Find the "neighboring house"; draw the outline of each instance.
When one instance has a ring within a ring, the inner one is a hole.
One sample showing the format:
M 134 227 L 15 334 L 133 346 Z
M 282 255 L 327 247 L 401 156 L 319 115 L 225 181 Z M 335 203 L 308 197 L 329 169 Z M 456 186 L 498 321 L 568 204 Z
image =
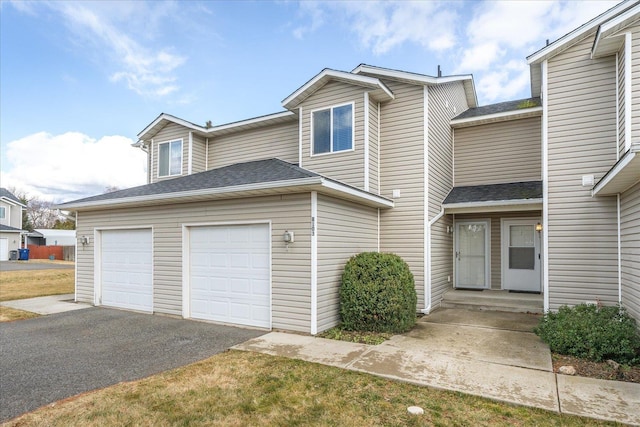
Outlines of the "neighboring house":
M 27 234 L 26 239 L 27 245 L 50 246 L 76 246 L 76 230 L 46 229 L 34 229 L 34 231 Z
M 21 237 L 23 232 L 22 227 L 22 213 L 26 206 L 13 194 L 5 188 L 0 188 L 0 261 L 4 261 L 9 260 L 10 255 L 10 251 L 17 250 L 21 248 Z
M 640 125 L 640 5 L 626 1 L 530 56 L 532 98 L 478 107 L 471 75 L 436 77 L 363 65 L 350 72 L 325 69 L 283 100 L 284 112 L 215 127 L 203 127 L 163 113 L 140 133 L 137 146 L 148 153 L 149 184 L 66 203 L 59 208 L 77 212 L 77 300 L 104 305 L 228 323 L 317 333 L 339 323 L 338 292 L 342 268 L 349 257 L 363 251 L 395 252 L 406 260 L 415 276 L 419 311 L 427 313 L 463 290 L 478 289 L 471 297 L 490 294 L 507 301 L 525 295 L 540 311 L 583 302 L 623 303 L 636 318 L 640 318 Z

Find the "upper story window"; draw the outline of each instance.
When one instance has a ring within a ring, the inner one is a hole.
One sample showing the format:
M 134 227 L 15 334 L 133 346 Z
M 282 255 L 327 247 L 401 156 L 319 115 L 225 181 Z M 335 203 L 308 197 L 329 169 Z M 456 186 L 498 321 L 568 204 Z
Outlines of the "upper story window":
M 326 109 L 313 111 L 312 114 L 312 140 L 313 154 L 319 154 L 343 151 L 353 149 L 353 104 L 347 104 Z
M 177 140 L 173 141 L 160 143 L 158 147 L 159 151 L 158 174 L 159 177 L 164 177 L 178 175 L 182 175 L 182 140 Z
M 5 207 L 0 206 L 0 219 L 5 219 L 6 217 L 6 211 Z

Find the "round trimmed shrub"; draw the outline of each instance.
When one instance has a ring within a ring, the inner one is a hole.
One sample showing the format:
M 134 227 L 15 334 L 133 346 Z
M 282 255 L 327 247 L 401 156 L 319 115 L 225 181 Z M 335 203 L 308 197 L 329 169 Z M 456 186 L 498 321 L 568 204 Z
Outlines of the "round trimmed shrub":
M 415 289 L 414 278 L 407 264 L 399 256 L 390 253 L 364 252 L 352 257 L 345 265 L 340 290 L 340 312 L 343 328 L 347 330 L 398 333 L 406 332 L 413 327 L 416 321 L 416 313 L 417 297 Z

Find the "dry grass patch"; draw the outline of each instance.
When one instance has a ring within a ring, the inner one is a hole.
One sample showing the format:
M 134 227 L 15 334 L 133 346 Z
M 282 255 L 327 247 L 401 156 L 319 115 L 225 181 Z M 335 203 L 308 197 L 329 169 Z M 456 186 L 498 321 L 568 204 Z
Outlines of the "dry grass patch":
M 18 320 L 22 320 L 41 316 L 39 314 L 27 311 L 20 310 L 9 307 L 0 306 L 0 322 L 6 322 Z
M 561 425 L 565 426 L 612 425 L 604 422 L 504 404 L 477 397 L 416 386 L 322 365 L 248 352 L 229 351 L 200 362 L 134 382 L 120 384 L 94 392 L 84 394 L 40 409 L 8 422 L 9 426 L 64 426 L 73 425 L 94 426 L 117 425 L 166 426 L 244 426 L 248 425 L 287 426 L 346 426 L 399 425 L 413 426 L 438 425 L 510 426 L 538 425 L 543 426 Z M 407 414 L 407 406 L 416 405 L 425 408 L 425 415 L 418 416 Z
M 73 293 L 74 289 L 75 273 L 73 269 L 56 270 L 7 271 L 0 271 L 0 301 L 5 301 L 35 297 L 53 295 Z

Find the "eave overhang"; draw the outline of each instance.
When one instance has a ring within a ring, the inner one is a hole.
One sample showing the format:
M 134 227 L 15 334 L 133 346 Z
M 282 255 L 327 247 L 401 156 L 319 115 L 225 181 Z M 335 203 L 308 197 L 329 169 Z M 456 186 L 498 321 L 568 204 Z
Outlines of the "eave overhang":
M 592 196 L 608 196 L 622 193 L 640 181 L 640 144 L 635 144 L 619 160 L 599 181 L 592 189 Z
M 8 197 L 0 197 L 0 201 L 2 201 L 12 206 L 18 206 L 22 208 L 26 208 L 27 206 Z
M 541 210 L 543 205 L 543 199 L 523 199 L 501 200 L 474 202 L 456 203 L 442 204 L 445 214 L 479 213 L 522 211 L 532 211 Z
M 183 203 L 275 195 L 315 191 L 342 199 L 356 202 L 363 205 L 378 208 L 386 209 L 394 207 L 394 201 L 320 176 L 312 177 L 289 180 L 264 182 L 233 186 L 222 187 L 130 197 L 73 203 L 73 202 L 58 205 L 54 208 L 72 211 L 91 211 L 130 207 L 138 207 L 172 203 Z
M 534 107 L 525 109 L 485 115 L 460 119 L 452 119 L 450 122 L 451 127 L 456 128 L 462 128 L 486 124 L 500 122 L 509 121 L 534 117 L 541 117 L 543 112 L 543 107 Z
M 369 91 L 369 95 L 372 100 L 379 102 L 385 102 L 394 99 L 394 95 L 388 87 L 378 79 L 371 77 L 358 75 L 351 73 L 329 69 L 325 69 L 310 80 L 282 101 L 283 107 L 289 110 L 296 108 L 302 102 L 329 82 L 336 81 L 365 88 Z
M 591 58 L 597 58 L 604 57 L 615 54 L 621 47 L 624 42 L 624 33 L 617 33 L 626 27 L 640 20 L 640 5 L 637 5 L 612 19 L 600 25 L 596 34 L 591 53 Z
M 384 68 L 361 64 L 351 72 L 355 74 L 364 74 L 386 78 L 393 80 L 416 85 L 437 85 L 455 82 L 462 82 L 464 87 L 467 103 L 470 108 L 477 107 L 478 103 L 472 74 L 452 76 L 436 77 L 403 71 Z

